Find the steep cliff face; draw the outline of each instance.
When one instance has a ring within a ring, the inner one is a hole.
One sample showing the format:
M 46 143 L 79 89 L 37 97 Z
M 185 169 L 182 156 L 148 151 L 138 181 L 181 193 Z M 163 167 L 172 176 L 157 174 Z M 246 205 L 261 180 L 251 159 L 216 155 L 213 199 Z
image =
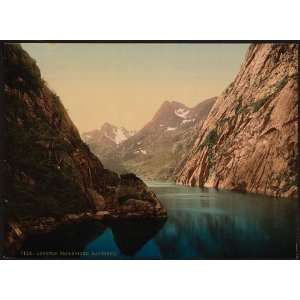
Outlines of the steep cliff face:
M 154 215 L 163 213 L 164 210 L 156 197 L 141 180 L 132 174 L 121 176 L 104 168 L 100 161 L 91 153 L 87 145 L 83 143 L 76 128 L 69 117 L 58 96 L 47 87 L 34 60 L 19 45 L 7 44 L 4 47 L 4 110 L 5 122 L 4 143 L 6 147 L 5 158 L 1 168 L 3 177 L 6 181 L 6 187 L 4 193 L 5 201 L 9 217 L 18 219 L 27 217 L 60 216 L 69 213 L 77 213 L 89 210 L 117 210 L 126 212 L 139 212 Z
M 191 152 L 183 162 L 177 174 L 177 183 L 195 186 L 203 186 L 264 194 L 279 197 L 296 197 L 297 193 L 296 174 L 298 111 L 297 87 L 298 67 L 298 46 L 294 44 L 259 44 L 250 46 L 240 70 L 234 81 L 217 100 L 201 130 Z

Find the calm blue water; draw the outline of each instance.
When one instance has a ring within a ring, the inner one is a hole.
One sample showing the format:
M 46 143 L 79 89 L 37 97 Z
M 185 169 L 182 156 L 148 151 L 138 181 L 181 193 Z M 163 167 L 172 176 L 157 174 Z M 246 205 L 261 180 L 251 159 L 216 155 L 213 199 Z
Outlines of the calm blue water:
M 180 186 L 170 183 L 146 182 L 158 196 L 166 207 L 168 212 L 168 219 L 156 233 L 155 229 L 152 237 L 134 253 L 124 254 L 124 249 L 115 242 L 113 230 L 109 228 L 105 233 L 87 245 L 85 250 L 97 252 L 97 249 L 101 249 L 115 257 L 128 258 L 192 259 L 223 258 L 295 258 L 295 237 L 296 233 L 295 206 L 295 201 L 284 199 L 277 199 L 254 195 L 236 193 L 225 191 L 217 191 L 213 189 L 203 189 Z M 137 230 L 132 225 L 132 231 Z
M 81 258 L 98 259 L 216 259 L 229 258 L 233 259 L 244 258 L 295 258 L 296 215 L 296 201 L 285 199 L 277 199 L 254 195 L 180 186 L 171 183 L 147 182 L 151 189 L 156 193 L 167 209 L 169 218 L 164 222 L 142 221 L 117 222 L 109 224 L 86 224 L 76 228 L 62 229 L 44 237 L 44 241 L 40 238 L 28 242 L 23 249 L 39 249 L 43 248 L 55 250 L 60 249 L 73 249 L 82 252 L 78 254 Z

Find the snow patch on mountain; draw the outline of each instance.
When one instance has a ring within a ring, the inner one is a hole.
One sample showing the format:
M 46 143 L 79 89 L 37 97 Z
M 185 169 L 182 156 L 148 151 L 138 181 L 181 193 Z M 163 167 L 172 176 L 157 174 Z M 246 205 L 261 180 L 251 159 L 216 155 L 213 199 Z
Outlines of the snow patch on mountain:
M 174 111 L 175 115 L 176 115 L 181 118 L 186 119 L 188 114 L 190 113 L 190 110 L 182 108 L 178 108 L 180 109 L 177 109 Z
M 140 150 L 137 150 L 133 153 L 137 153 L 135 154 L 141 153 L 145 155 L 147 154 L 147 151 L 143 149 L 138 149 Z
M 167 129 L 165 130 L 169 131 L 173 131 L 177 129 L 176 127 L 167 127 Z
M 104 136 L 109 139 L 117 145 L 121 144 L 123 142 L 135 134 L 135 131 L 131 130 L 132 131 L 129 131 L 122 127 L 117 127 L 110 125 L 110 128 L 104 132 Z
M 124 129 L 122 128 L 118 128 L 114 130 L 115 135 L 114 140 L 117 145 L 126 140 L 127 140 L 128 137 L 124 134 Z
M 85 141 L 87 141 L 91 139 L 93 137 L 91 135 L 87 134 L 83 134 L 82 136 Z
M 182 125 L 183 124 L 191 122 L 194 122 L 195 120 L 195 118 L 191 119 L 186 119 L 182 121 Z
M 134 130 L 130 130 L 128 131 L 127 132 L 129 137 L 130 137 L 136 134 L 136 131 Z M 125 130 L 127 129 L 122 128 Z

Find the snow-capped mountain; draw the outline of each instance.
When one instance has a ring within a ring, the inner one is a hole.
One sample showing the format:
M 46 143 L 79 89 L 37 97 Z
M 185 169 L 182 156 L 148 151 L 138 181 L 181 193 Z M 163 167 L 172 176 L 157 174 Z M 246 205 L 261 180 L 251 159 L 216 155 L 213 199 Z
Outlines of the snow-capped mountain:
M 212 98 L 201 102 L 194 107 L 190 108 L 179 102 L 173 101 L 165 101 L 161 106 L 152 119 L 138 132 L 129 131 L 124 128 L 119 128 L 108 123 L 104 124 L 101 129 L 88 132 L 82 135 L 84 141 L 88 144 L 90 148 L 101 160 L 105 167 L 119 173 L 129 172 L 133 172 L 145 179 L 168 179 L 172 178 L 174 171 L 185 156 L 189 151 L 203 123 L 216 99 Z
M 88 144 L 92 152 L 94 152 L 101 160 L 104 166 L 105 167 L 119 173 L 125 173 L 126 171 L 121 162 L 120 158 L 118 154 L 117 149 L 122 143 L 135 134 L 135 131 L 131 130 L 128 130 L 123 127 L 118 127 L 106 122 L 102 126 L 100 129 L 96 129 L 82 134 L 82 138 L 84 142 Z
M 136 133 L 132 130 L 128 130 L 123 127 L 118 127 L 106 122 L 107 123 L 104 123 L 100 129 L 93 130 L 82 134 L 82 137 L 85 142 L 89 144 L 91 143 L 95 143 L 106 142 L 104 141 L 111 143 L 111 142 L 117 145 L 121 144 L 123 142 Z
M 184 128 L 186 129 L 194 125 L 198 122 L 206 117 L 211 107 L 215 100 L 215 98 L 211 98 L 201 102 L 193 108 L 188 108 L 183 104 L 179 102 L 173 101 L 165 101 L 149 123 L 138 133 L 140 135 L 141 132 L 151 130 L 155 130 L 159 132 L 171 131 L 180 130 Z
M 123 162 L 127 169 L 147 179 L 166 179 L 172 177 L 173 172 L 189 148 L 210 110 L 215 101 L 215 97 L 201 102 L 193 108 L 189 108 L 180 102 L 172 101 L 165 101 L 156 113 L 151 121 L 144 126 L 141 130 L 120 145 L 118 151 Z

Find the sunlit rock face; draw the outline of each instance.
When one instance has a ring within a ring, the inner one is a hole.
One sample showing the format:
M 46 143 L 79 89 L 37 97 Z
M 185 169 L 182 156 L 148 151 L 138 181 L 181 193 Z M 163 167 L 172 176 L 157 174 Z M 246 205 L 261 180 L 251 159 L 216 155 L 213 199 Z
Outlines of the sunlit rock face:
M 177 183 L 195 186 L 204 186 L 263 194 L 279 197 L 297 197 L 296 172 L 297 143 L 298 113 L 297 87 L 298 69 L 298 46 L 294 44 L 255 44 L 250 46 L 239 72 L 235 79 L 217 100 L 209 114 L 203 126 L 199 131 L 197 139 L 190 153 L 177 173 Z
M 165 211 L 154 194 L 150 192 L 145 184 L 133 174 L 122 177 L 115 173 L 104 168 L 102 164 L 81 139 L 77 129 L 74 125 L 59 98 L 47 85 L 41 76 L 40 71 L 35 61 L 19 45 L 7 43 L 4 47 L 4 120 L 5 130 L 3 134 L 5 148 L 5 156 L 1 166 L 2 177 L 6 180 L 4 193 L 8 215 L 12 218 L 56 216 L 61 216 L 68 213 L 78 213 L 88 210 L 117 210 L 121 213 L 135 212 L 135 205 L 127 205 L 126 200 L 131 199 L 143 201 L 148 204 L 138 211 L 143 215 L 155 215 Z M 120 197 L 126 198 L 121 204 Z M 130 195 L 125 194 L 128 189 Z

